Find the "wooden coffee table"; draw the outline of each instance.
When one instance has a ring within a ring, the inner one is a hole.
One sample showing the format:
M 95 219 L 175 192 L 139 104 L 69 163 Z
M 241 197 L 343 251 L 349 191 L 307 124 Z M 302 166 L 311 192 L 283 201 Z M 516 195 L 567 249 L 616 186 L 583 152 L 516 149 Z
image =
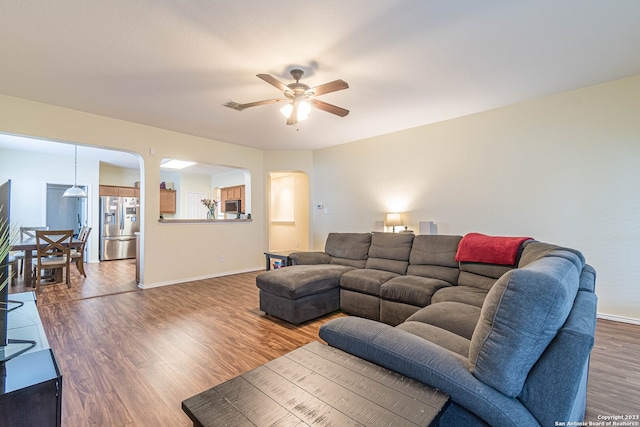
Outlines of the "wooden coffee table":
M 223 426 L 310 426 L 327 425 L 346 426 L 351 425 L 374 426 L 433 426 L 449 403 L 449 396 L 423 384 L 339 350 L 317 342 L 313 342 L 210 389 L 183 401 L 182 408 L 193 422 L 194 427 Z

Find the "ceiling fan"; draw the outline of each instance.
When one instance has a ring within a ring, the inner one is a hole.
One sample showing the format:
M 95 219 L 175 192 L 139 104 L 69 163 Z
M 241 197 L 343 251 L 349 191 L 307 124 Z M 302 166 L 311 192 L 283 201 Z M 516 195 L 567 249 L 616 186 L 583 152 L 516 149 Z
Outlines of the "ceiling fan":
M 277 98 L 242 104 L 232 101 L 227 102 L 225 106 L 236 110 L 241 111 L 247 108 L 279 102 L 285 102 L 290 101 L 280 110 L 287 118 L 286 125 L 294 125 L 301 121 L 306 119 L 312 107 L 343 117 L 349 114 L 349 110 L 315 99 L 317 96 L 349 88 L 347 83 L 340 79 L 311 88 L 307 85 L 299 82 L 305 72 L 299 69 L 292 69 L 290 72 L 295 82 L 286 85 L 269 74 L 257 74 L 257 77 L 272 85 L 283 92 L 285 98 Z

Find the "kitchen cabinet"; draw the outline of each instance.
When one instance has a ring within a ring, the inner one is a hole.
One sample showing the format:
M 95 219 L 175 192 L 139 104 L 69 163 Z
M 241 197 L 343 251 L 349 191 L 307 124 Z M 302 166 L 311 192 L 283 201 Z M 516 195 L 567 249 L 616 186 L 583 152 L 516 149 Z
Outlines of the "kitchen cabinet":
M 118 187 L 102 185 L 100 185 L 99 188 L 99 195 L 102 196 L 118 196 Z
M 118 196 L 123 197 L 139 197 L 139 190 L 138 188 L 126 187 L 118 187 Z
M 106 185 L 99 185 L 99 196 L 108 196 L 131 197 L 139 197 L 139 188 L 131 187 L 125 187 Z
M 176 190 L 172 190 L 160 189 L 160 214 L 169 213 L 176 213 Z
M 234 186 L 222 188 L 220 189 L 221 197 L 221 208 L 224 213 L 225 207 L 224 202 L 227 200 L 241 200 L 241 211 L 244 212 L 245 210 L 245 185 L 240 185 L 238 186 Z

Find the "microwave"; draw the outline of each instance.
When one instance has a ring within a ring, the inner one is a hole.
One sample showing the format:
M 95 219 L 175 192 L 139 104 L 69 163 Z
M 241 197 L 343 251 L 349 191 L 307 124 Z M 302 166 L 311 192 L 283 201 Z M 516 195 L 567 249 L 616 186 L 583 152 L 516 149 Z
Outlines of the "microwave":
M 240 198 L 235 200 L 226 200 L 224 203 L 224 212 L 233 214 L 234 213 L 238 214 L 241 213 L 241 202 Z

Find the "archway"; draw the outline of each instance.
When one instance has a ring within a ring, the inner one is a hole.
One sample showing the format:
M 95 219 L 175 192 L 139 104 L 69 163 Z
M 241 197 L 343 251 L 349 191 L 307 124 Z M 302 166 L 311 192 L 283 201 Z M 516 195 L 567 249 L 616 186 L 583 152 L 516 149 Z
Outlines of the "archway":
M 269 173 L 267 205 L 268 219 L 268 247 L 270 251 L 301 250 L 309 250 L 309 182 L 308 177 L 305 173 L 296 171 L 279 171 Z

